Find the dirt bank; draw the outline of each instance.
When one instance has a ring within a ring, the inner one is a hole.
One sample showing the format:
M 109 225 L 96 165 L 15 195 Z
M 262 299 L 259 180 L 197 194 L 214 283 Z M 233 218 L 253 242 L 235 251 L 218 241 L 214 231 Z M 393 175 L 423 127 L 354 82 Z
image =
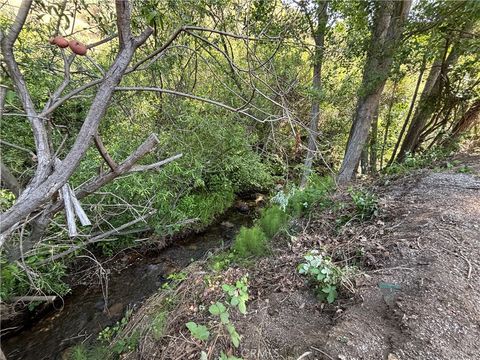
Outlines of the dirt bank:
M 424 170 L 394 179 L 379 181 L 374 188 L 379 197 L 379 216 L 370 222 L 348 224 L 339 229 L 335 224 L 336 213 L 332 210 L 315 213 L 297 225 L 301 232 L 276 249 L 272 255 L 257 262 L 254 266 L 230 268 L 213 275 L 203 263 L 197 263 L 176 293 L 152 298 L 134 318 L 125 333 L 132 333 L 136 327 L 144 332 L 138 350 L 125 356 L 132 359 L 199 359 L 202 350 L 212 359 L 217 359 L 220 350 L 248 359 L 454 359 L 479 359 L 480 348 L 480 157 L 460 158 L 461 163 L 446 170 Z M 321 305 L 295 270 L 306 249 L 325 247 L 338 260 L 354 258 L 360 252 L 363 271 L 355 280 L 355 294 L 343 294 L 334 305 Z M 185 326 L 188 321 L 211 324 L 211 318 L 205 308 L 222 296 L 221 283 L 230 283 L 248 273 L 250 297 L 247 316 L 231 313 L 231 319 L 242 338 L 239 349 L 232 349 L 227 335 L 222 333 L 206 343 L 193 340 Z M 151 336 L 148 329 L 149 319 L 166 299 L 181 298 L 172 308 L 161 336 Z M 336 194 L 338 202 L 346 194 Z

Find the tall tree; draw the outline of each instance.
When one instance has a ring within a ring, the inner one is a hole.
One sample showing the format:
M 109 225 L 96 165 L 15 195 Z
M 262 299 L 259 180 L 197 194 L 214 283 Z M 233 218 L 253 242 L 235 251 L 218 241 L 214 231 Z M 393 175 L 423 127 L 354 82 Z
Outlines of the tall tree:
M 397 161 L 402 162 L 408 153 L 414 153 L 419 144 L 420 135 L 426 124 L 435 110 L 441 94 L 445 77 L 448 70 L 457 61 L 459 54 L 458 48 L 454 46 L 446 58 L 444 52 L 438 55 L 437 59 L 433 63 L 428 76 L 417 107 L 397 157 Z
M 324 54 L 324 46 L 325 34 L 327 29 L 328 15 L 328 1 L 319 1 L 315 6 L 315 20 L 312 20 L 306 9 L 305 14 L 309 23 L 311 33 L 314 40 L 315 46 L 312 63 L 313 66 L 312 92 L 312 101 L 310 117 L 309 132 L 307 152 L 304 164 L 304 171 L 301 182 L 301 187 L 305 187 L 311 171 L 313 160 L 316 150 L 316 141 L 318 137 L 318 127 L 320 111 L 321 91 L 321 72 Z
M 393 61 L 393 56 L 402 34 L 403 25 L 411 7 L 412 0 L 403 0 L 401 1 L 375 2 L 373 26 L 366 62 L 364 67 L 362 84 L 360 88 L 356 111 L 345 153 L 338 177 L 338 183 L 346 183 L 352 178 L 359 162 L 362 150 L 366 142 L 373 117 L 379 105 L 379 101 Z

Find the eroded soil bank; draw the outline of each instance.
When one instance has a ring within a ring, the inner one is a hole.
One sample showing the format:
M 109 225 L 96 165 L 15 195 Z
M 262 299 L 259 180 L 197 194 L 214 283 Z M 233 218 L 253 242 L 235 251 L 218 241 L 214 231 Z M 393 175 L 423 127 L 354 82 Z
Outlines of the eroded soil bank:
M 394 179 L 377 181 L 373 188 L 379 198 L 379 216 L 369 222 L 351 223 L 338 229 L 331 211 L 316 212 L 296 225 L 303 231 L 276 247 L 271 255 L 247 267 L 235 266 L 216 274 L 209 273 L 207 262 L 198 262 L 189 269 L 189 276 L 168 298 L 177 298 L 177 304 L 171 309 L 161 334 L 153 337 L 149 329 L 151 318 L 165 303 L 166 296 L 155 294 L 136 314 L 123 333 L 126 337 L 136 329 L 143 332 L 137 350 L 123 356 L 130 359 L 199 359 L 202 350 L 212 359 L 217 359 L 221 351 L 248 359 L 429 359 L 454 359 L 475 360 L 480 356 L 480 156 L 460 158 L 461 165 L 435 170 L 423 170 Z M 306 251 L 314 248 L 324 248 L 336 259 L 361 255 L 363 270 L 355 279 L 355 295 L 343 294 L 334 305 L 321 305 L 295 269 Z M 231 319 L 242 338 L 239 349 L 232 348 L 227 334 L 219 333 L 207 342 L 196 341 L 184 326 L 189 320 L 212 325 L 211 317 L 205 309 L 222 296 L 221 284 L 233 282 L 248 273 L 250 297 L 247 316 L 231 313 Z M 469 165 L 469 174 L 462 170 L 464 165 Z M 335 195 L 338 201 L 343 196 L 341 192 Z

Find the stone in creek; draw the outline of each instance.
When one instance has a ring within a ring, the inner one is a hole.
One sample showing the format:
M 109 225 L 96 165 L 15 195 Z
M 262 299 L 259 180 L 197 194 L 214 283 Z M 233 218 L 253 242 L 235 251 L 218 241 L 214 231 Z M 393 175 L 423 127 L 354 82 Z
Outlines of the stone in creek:
M 105 306 L 105 302 L 103 298 L 102 300 L 97 301 L 94 306 L 97 310 L 103 311 Z
M 150 272 L 155 272 L 159 270 L 160 266 L 157 264 L 149 264 L 147 267 L 147 271 Z
M 122 303 L 116 303 L 114 304 L 108 308 L 108 313 L 109 317 L 116 317 L 120 316 L 123 312 L 124 306 Z
M 249 212 L 250 208 L 246 202 L 241 201 L 237 201 L 234 206 L 235 208 L 241 212 Z
M 233 228 L 234 226 L 234 224 L 228 221 L 225 221 L 221 223 L 222 226 L 228 228 Z

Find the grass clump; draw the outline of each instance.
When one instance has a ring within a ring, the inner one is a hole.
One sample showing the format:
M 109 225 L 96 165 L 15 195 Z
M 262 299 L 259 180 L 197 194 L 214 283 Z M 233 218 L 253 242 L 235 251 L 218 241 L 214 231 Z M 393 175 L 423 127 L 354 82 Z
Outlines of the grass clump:
M 251 228 L 242 227 L 239 232 L 235 239 L 233 246 L 234 251 L 236 255 L 243 258 L 251 256 L 260 256 L 266 253 L 267 249 L 267 237 L 261 228 L 258 225 Z
M 74 360 L 103 360 L 108 358 L 110 354 L 108 348 L 105 346 L 101 346 L 97 345 L 97 346 L 88 347 L 84 344 L 80 344 L 73 347 L 68 356 L 69 359 Z
M 306 188 L 301 190 L 297 189 L 293 189 L 288 196 L 288 201 L 286 208 L 287 213 L 294 217 L 299 217 L 309 212 L 315 205 L 319 205 L 322 207 L 330 205 L 331 203 L 327 196 L 328 192 L 336 186 L 332 177 L 321 177 L 312 175 Z
M 356 217 L 363 221 L 368 220 L 372 218 L 378 214 L 378 198 L 373 194 L 365 190 L 359 189 L 361 190 L 351 190 L 350 195 L 352 199 L 355 206 L 356 213 Z
M 287 214 L 278 206 L 275 205 L 271 207 L 264 210 L 259 220 L 258 219 L 258 224 L 268 238 L 272 238 L 280 231 L 284 228 L 288 220 Z
M 158 340 L 164 335 L 168 312 L 164 311 L 159 311 L 152 320 L 151 325 L 151 331 L 154 338 L 154 339 Z

